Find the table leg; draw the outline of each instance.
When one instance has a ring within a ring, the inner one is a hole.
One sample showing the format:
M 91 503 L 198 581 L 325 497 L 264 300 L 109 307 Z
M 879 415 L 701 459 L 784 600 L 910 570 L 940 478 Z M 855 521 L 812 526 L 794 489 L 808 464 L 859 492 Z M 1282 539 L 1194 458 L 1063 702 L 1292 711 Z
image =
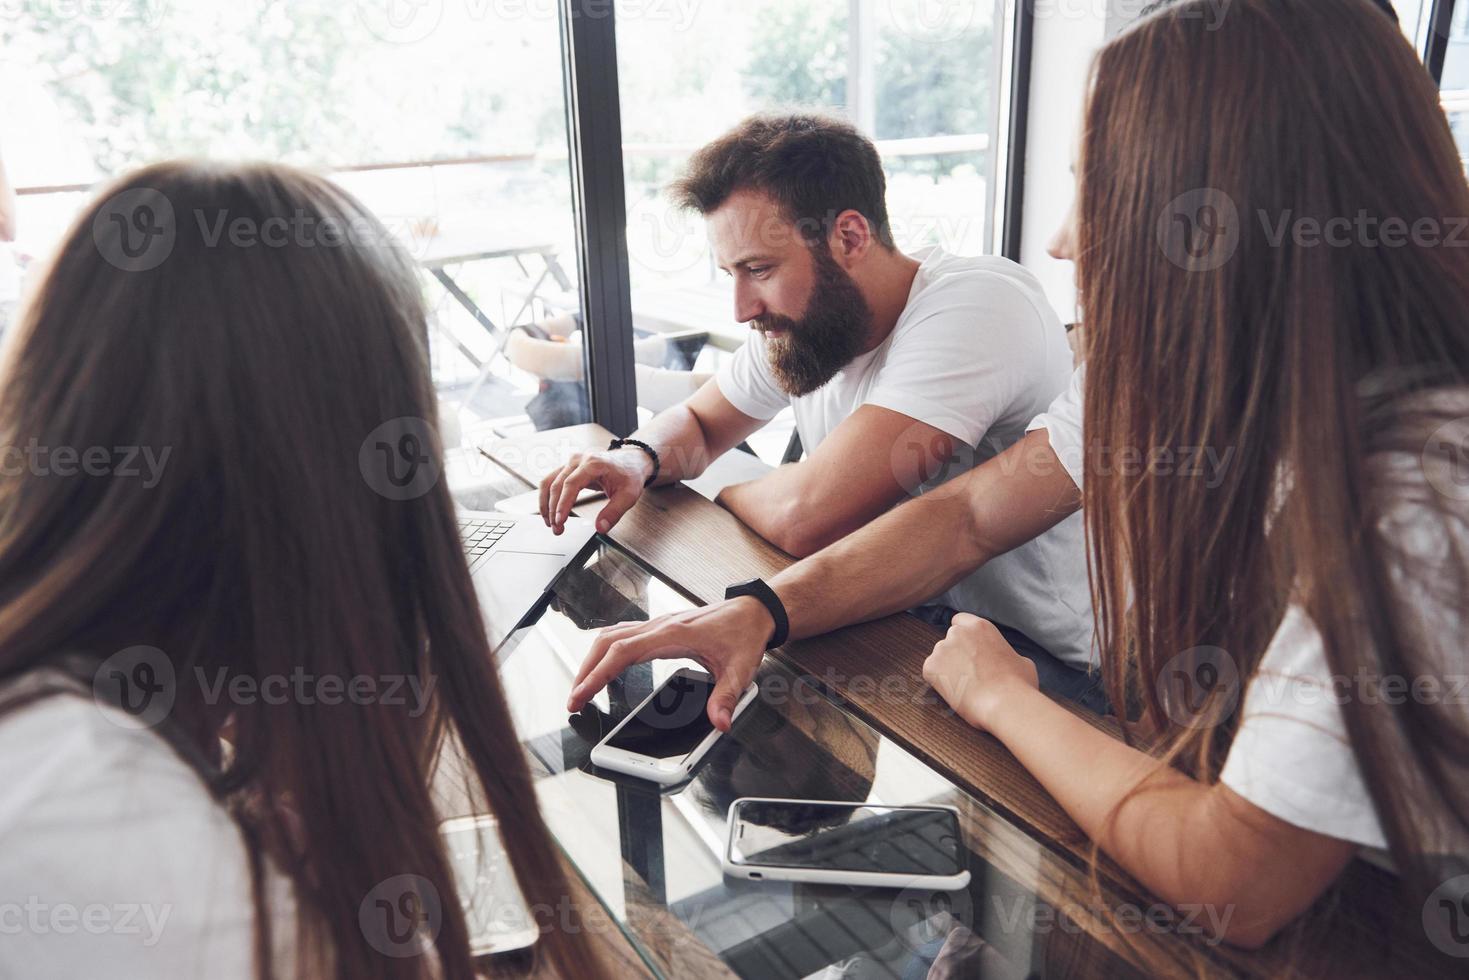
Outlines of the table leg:
M 522 315 L 531 309 L 536 298 L 540 287 L 550 273 L 549 269 L 543 271 L 532 285 L 522 304 L 510 321 L 511 325 L 519 323 Z
M 484 364 L 463 342 L 459 340 L 447 326 L 441 322 L 437 324 L 437 329 L 448 337 L 456 346 L 460 352 L 477 370 L 482 369 Z
M 542 252 L 542 257 L 548 270 L 556 281 L 560 289 L 568 291 L 572 289 L 572 282 L 560 264 L 554 252 Z
M 433 275 L 443 286 L 476 320 L 492 337 L 501 332 L 494 323 L 477 305 L 473 300 L 442 267 L 431 269 Z M 476 367 L 481 367 L 482 363 L 476 357 L 470 356 Z M 466 348 L 460 343 L 461 352 Z
M 648 790 L 636 789 L 618 783 L 616 791 L 620 845 L 625 871 L 629 869 L 641 878 L 653 900 L 662 905 L 666 900 L 666 882 L 664 864 L 662 820 L 662 797 L 651 783 Z M 609 687 L 609 697 L 613 715 L 622 716 L 643 701 L 654 689 L 652 668 L 648 663 L 633 666 Z
M 630 870 L 641 879 L 652 899 L 661 906 L 667 903 L 664 861 L 662 819 L 662 797 L 656 793 L 618 785 L 616 791 L 620 845 L 625 872 Z

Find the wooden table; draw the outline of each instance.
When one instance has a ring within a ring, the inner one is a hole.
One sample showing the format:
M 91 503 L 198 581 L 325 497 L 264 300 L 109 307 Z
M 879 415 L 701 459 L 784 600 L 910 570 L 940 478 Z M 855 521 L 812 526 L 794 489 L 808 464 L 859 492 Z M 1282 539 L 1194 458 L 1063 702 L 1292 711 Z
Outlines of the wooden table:
M 983 830 L 991 861 L 1020 835 L 1041 843 L 1060 860 L 1028 873 L 1033 883 L 1053 901 L 1085 904 L 1091 892 L 1087 871 L 1092 845 L 1057 803 L 996 739 L 975 730 L 925 694 L 921 665 L 942 633 L 914 617 L 902 614 L 787 644 L 772 655 L 808 677 L 869 724 L 919 757 L 1003 818 Z M 1290 977 L 1464 976 L 1466 964 L 1439 957 L 1427 943 L 1417 910 L 1398 914 L 1392 895 L 1394 876 L 1358 859 L 1322 903 L 1322 913 L 1309 915 L 1257 952 L 1184 940 L 1175 934 L 1093 935 L 1099 943 L 1130 958 L 1151 975 Z M 794 561 L 727 512 L 681 484 L 650 490 L 609 535 L 617 544 L 702 603 L 718 601 L 728 583 L 775 574 Z M 605 447 L 612 434 L 594 423 L 484 444 L 483 452 L 530 485 L 552 458 Z M 1159 901 L 1105 856 L 1098 865 L 1105 895 L 1147 909 Z M 1098 726 L 1116 734 L 1115 724 L 1077 711 Z

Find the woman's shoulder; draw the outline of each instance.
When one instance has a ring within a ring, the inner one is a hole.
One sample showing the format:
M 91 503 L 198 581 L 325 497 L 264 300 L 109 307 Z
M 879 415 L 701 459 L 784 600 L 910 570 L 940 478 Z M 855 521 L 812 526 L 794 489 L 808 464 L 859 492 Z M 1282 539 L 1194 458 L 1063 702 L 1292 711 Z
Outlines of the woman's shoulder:
M 124 713 L 75 694 L 56 694 L 0 713 L 0 831 L 0 879 L 25 907 L 18 911 L 23 928 L 0 949 L 0 975 L 23 963 L 32 975 L 170 975 L 253 976 L 254 906 L 244 843 L 231 815 L 213 798 L 197 774 L 156 733 L 136 727 Z
M 197 774 L 154 732 L 140 726 L 126 713 L 78 694 L 62 692 L 46 696 L 0 713 L 0 780 L 9 788 L 0 804 L 0 830 L 22 821 L 33 821 L 36 807 L 48 808 L 48 801 L 107 800 L 107 812 L 141 810 L 154 806 L 160 793 L 173 803 L 179 814 L 229 818 L 212 798 Z

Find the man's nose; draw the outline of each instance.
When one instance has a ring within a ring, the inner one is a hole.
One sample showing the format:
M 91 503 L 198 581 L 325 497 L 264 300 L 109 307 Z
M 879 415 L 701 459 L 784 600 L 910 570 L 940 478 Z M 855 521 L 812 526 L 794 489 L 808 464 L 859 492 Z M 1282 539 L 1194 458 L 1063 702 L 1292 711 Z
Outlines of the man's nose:
M 743 324 L 754 320 L 763 315 L 766 311 L 764 304 L 753 288 L 746 284 L 737 282 L 735 289 L 735 300 L 734 311 L 736 321 Z

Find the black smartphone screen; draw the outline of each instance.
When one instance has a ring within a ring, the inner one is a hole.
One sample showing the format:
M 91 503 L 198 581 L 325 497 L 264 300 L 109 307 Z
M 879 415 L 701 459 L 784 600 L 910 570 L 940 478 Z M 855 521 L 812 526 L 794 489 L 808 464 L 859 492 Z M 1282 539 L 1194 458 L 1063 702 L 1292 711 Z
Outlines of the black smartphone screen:
M 714 728 L 707 716 L 707 703 L 714 689 L 713 678 L 703 678 L 679 672 L 655 692 L 652 698 L 606 742 L 611 747 L 658 759 L 679 759 L 691 753 Z
M 732 855 L 736 862 L 760 866 L 909 875 L 953 876 L 963 869 L 958 821 L 954 811 L 942 808 L 904 807 L 806 802 L 751 801 L 740 804 L 736 811 Z

